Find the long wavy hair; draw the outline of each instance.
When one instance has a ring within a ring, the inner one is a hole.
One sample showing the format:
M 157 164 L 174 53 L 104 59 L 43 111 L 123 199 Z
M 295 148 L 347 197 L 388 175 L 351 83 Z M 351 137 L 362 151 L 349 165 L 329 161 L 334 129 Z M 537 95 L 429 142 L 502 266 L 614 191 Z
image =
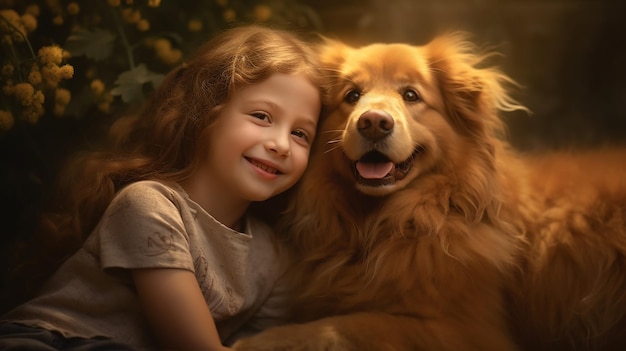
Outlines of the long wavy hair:
M 204 131 L 213 125 L 225 103 L 240 88 L 259 83 L 276 73 L 304 75 L 323 92 L 316 55 L 308 41 L 298 34 L 284 30 L 249 25 L 230 29 L 216 36 L 198 50 L 179 67 L 170 72 L 138 113 L 121 117 L 110 129 L 107 147 L 97 151 L 84 152 L 71 159 L 58 178 L 58 196 L 54 202 L 54 211 L 43 214 L 34 245 L 30 243 L 27 251 L 36 257 L 36 266 L 24 264 L 15 271 L 21 278 L 36 281 L 49 274 L 67 257 L 76 251 L 94 228 L 118 190 L 130 183 L 148 179 L 169 182 L 182 182 L 192 174 L 204 152 L 199 151 L 207 144 L 200 138 Z

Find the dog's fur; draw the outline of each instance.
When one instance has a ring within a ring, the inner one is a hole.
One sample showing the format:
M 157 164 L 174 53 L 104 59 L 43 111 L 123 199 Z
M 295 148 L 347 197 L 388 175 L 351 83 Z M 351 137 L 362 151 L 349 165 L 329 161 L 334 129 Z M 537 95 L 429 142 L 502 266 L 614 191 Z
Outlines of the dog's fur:
M 506 88 L 512 81 L 494 68 L 482 67 L 485 58 L 460 34 L 444 35 L 421 47 L 402 44 L 375 44 L 356 49 L 329 39 L 320 52 L 328 72 L 331 90 L 320 133 L 313 150 L 309 167 L 284 218 L 283 231 L 295 256 L 296 288 L 299 294 L 297 316 L 302 323 L 273 329 L 237 344 L 236 350 L 604 350 L 621 349 L 626 343 L 626 150 L 613 149 L 522 155 L 512 150 L 502 138 L 504 134 L 499 112 L 523 108 L 509 98 Z

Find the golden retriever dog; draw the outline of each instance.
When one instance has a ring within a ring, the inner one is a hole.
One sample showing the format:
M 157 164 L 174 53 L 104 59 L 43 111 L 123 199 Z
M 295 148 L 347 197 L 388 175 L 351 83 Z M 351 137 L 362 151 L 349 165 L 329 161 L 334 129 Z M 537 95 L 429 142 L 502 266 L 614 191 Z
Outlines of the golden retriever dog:
M 422 47 L 405 44 L 376 44 L 355 48 L 328 39 L 320 50 L 328 75 L 330 90 L 318 137 L 312 151 L 309 168 L 294 194 L 279 230 L 294 255 L 293 286 L 296 296 L 294 324 L 270 329 L 234 345 L 235 350 L 565 350 L 623 350 L 626 346 L 626 150 L 617 148 L 525 155 L 512 149 L 505 140 L 500 113 L 522 108 L 507 93 L 514 82 L 495 68 L 484 65 L 490 55 L 481 53 L 460 33 L 441 35 Z

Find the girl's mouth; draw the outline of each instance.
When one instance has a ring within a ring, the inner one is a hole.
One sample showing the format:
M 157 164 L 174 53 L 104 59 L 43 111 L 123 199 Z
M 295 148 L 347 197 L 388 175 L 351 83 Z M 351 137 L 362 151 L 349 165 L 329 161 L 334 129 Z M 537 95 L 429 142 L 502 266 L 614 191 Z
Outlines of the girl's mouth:
M 279 170 L 269 166 L 254 159 L 245 157 L 248 161 L 249 162 L 256 167 L 268 173 L 273 174 L 283 174 Z

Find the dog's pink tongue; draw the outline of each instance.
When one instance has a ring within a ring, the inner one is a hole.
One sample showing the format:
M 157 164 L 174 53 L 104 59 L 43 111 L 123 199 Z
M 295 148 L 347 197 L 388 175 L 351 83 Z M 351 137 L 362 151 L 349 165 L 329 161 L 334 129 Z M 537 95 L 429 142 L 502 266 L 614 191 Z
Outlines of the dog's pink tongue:
M 368 179 L 381 179 L 385 177 L 392 170 L 393 166 L 393 162 L 379 163 L 372 163 L 356 162 L 356 168 L 361 177 Z

